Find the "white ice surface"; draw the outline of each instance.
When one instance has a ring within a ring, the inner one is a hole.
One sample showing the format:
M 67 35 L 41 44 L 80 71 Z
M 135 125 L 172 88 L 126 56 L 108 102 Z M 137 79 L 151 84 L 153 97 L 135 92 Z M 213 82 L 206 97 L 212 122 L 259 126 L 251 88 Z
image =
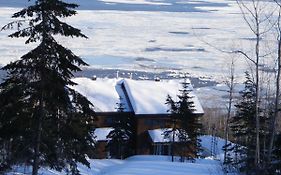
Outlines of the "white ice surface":
M 171 5 L 170 3 L 166 3 L 159 1 L 155 1 L 139 0 L 99 0 L 101 1 L 109 3 L 117 3 L 132 4 L 142 4 L 157 5 Z
M 104 10 L 99 6 L 101 1 L 82 0 L 78 2 L 83 8 L 79 10 L 77 15 L 65 21 L 81 29 L 90 39 L 56 37 L 58 41 L 71 49 L 77 54 L 83 57 L 92 67 L 99 68 L 117 68 L 135 70 L 143 70 L 158 71 L 174 69 L 181 69 L 194 75 L 200 75 L 213 77 L 220 80 L 220 75 L 224 73 L 224 67 L 231 57 L 237 57 L 236 68 L 236 72 L 243 75 L 243 73 L 248 66 L 244 58 L 236 55 L 231 55 L 224 53 L 218 50 L 232 50 L 241 49 L 252 56 L 253 44 L 253 36 L 244 21 L 238 7 L 234 1 L 222 0 L 200 0 L 186 1 L 178 0 L 174 2 L 162 0 L 161 1 L 137 0 L 104 0 L 115 2 L 108 6 L 112 10 Z M 12 31 L 2 31 L 0 34 L 0 65 L 6 64 L 13 60 L 20 59 L 18 58 L 32 48 L 36 45 L 24 45 L 24 39 L 11 39 L 6 36 Z M 2 26 L 13 20 L 11 18 L 12 13 L 21 9 L 13 6 L 20 6 L 24 3 L 16 3 L 16 0 L 0 0 L 0 25 Z M 121 3 L 129 5 L 133 2 L 148 3 L 154 3 L 154 5 L 146 5 L 159 7 L 149 11 L 142 10 L 143 6 L 133 6 L 134 9 L 120 9 L 118 4 L 114 6 L 114 3 Z M 270 38 L 266 41 L 263 37 L 261 41 L 262 48 L 267 49 L 271 47 L 275 40 Z M 162 3 L 169 3 L 173 3 L 174 11 L 161 11 L 163 7 Z M 177 8 L 182 8 L 182 5 L 188 9 L 186 12 L 176 12 Z M 261 60 L 261 64 L 269 64 L 271 60 L 267 58 Z M 137 58 L 146 58 L 151 61 L 138 61 Z M 213 3 L 224 3 L 229 6 L 222 6 L 216 5 Z M 90 9 L 96 7 L 101 9 L 93 10 L 84 10 L 83 7 Z M 210 6 L 202 5 L 204 3 Z M 200 12 L 195 10 L 203 10 Z

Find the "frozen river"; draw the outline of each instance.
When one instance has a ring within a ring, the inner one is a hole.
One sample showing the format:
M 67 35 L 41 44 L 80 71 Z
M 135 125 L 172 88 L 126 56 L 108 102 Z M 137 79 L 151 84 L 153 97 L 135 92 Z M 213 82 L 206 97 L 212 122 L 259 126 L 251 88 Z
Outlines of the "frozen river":
M 90 39 L 70 38 L 57 37 L 60 42 L 74 51 L 88 62 L 92 68 L 99 69 L 109 69 L 116 68 L 126 70 L 134 70 L 155 72 L 170 71 L 168 70 L 186 72 L 193 76 L 207 76 L 215 79 L 219 79 L 225 75 L 227 65 L 232 57 L 236 57 L 236 70 L 241 76 L 247 67 L 243 58 L 237 56 L 223 53 L 217 50 L 233 50 L 238 48 L 242 48 L 249 51 L 253 49 L 249 45 L 252 41 L 252 36 L 246 24 L 245 24 L 235 1 L 221 0 L 78 0 L 80 1 L 69 0 L 80 4 L 77 16 L 67 19 L 67 22 L 81 29 Z M 24 39 L 11 39 L 6 37 L 12 31 L 2 31 L 0 34 L 0 65 L 6 64 L 13 60 L 17 59 L 23 54 L 34 47 L 36 45 L 24 45 Z M 2 26 L 11 21 L 10 15 L 29 2 L 22 0 L 0 0 L 0 24 Z

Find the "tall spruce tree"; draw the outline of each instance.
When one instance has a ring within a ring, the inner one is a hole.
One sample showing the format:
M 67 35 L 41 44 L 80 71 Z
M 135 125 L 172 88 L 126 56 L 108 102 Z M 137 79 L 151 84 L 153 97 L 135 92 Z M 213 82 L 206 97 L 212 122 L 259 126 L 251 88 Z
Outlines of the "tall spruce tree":
M 230 124 L 231 129 L 236 140 L 237 144 L 230 146 L 229 144 L 229 149 L 235 153 L 236 157 L 227 157 L 230 159 L 225 164 L 230 164 L 238 168 L 242 172 L 247 173 L 245 174 L 250 174 L 254 173 L 255 169 L 255 147 L 256 147 L 255 143 L 256 135 L 255 131 L 256 123 L 255 125 L 256 120 L 255 119 L 256 109 L 255 105 L 256 103 L 255 99 L 256 93 L 256 86 L 254 82 L 251 78 L 248 72 L 246 72 L 246 80 L 244 83 L 244 90 L 240 92 L 241 96 L 241 99 L 235 106 L 237 109 L 236 115 L 231 119 Z
M 0 166 L 2 171 L 6 170 L 13 165 L 27 164 L 33 166 L 32 174 L 37 175 L 40 166 L 47 166 L 53 169 L 60 171 L 64 170 L 72 174 L 79 174 L 77 167 L 77 162 L 89 166 L 86 156 L 91 154 L 94 147 L 94 141 L 92 137 L 93 122 L 95 114 L 92 108 L 92 104 L 83 96 L 70 87 L 75 84 L 71 79 L 73 76 L 73 72 L 80 71 L 79 66 L 87 65 L 82 59 L 77 56 L 70 50 L 62 46 L 55 40 L 54 36 L 59 35 L 69 37 L 81 37 L 86 38 L 79 29 L 73 27 L 62 21 L 62 19 L 76 14 L 75 8 L 78 7 L 76 4 L 66 3 L 61 0 L 35 0 L 34 4 L 29 6 L 11 16 L 17 20 L 4 26 L 3 30 L 15 27 L 19 30 L 8 36 L 12 38 L 27 37 L 25 44 L 34 43 L 38 43 L 37 47 L 21 57 L 21 59 L 5 66 L 3 70 L 7 71 L 7 77 L 0 86 L 0 137 L 1 143 L 7 145 L 7 153 L 4 160 Z
M 118 103 L 117 112 L 118 112 L 113 121 L 113 130 L 108 134 L 107 138 L 109 138 L 109 141 L 107 145 L 107 148 L 110 152 L 112 158 L 114 158 L 123 159 L 133 154 L 134 148 L 134 132 L 135 134 L 134 127 L 134 122 L 132 116 L 128 113 L 124 112 L 125 109 L 123 103 Z
M 181 147 L 183 148 L 182 152 L 187 152 L 190 154 L 183 154 L 182 159 L 182 161 L 184 157 L 191 160 L 194 160 L 194 158 L 200 156 L 198 155 L 200 148 L 200 141 L 198 137 L 200 134 L 202 126 L 200 122 L 200 120 L 199 115 L 194 114 L 194 103 L 192 99 L 193 98 L 190 93 L 190 83 L 188 82 L 186 77 L 184 77 L 184 81 L 182 83 L 182 89 L 179 90 L 180 94 L 178 95 L 179 101 L 174 101 L 169 94 L 165 104 L 169 104 L 171 115 L 171 119 L 173 123 L 173 131 L 171 132 L 176 133 L 176 134 L 182 144 Z M 168 134 L 167 132 L 166 135 Z

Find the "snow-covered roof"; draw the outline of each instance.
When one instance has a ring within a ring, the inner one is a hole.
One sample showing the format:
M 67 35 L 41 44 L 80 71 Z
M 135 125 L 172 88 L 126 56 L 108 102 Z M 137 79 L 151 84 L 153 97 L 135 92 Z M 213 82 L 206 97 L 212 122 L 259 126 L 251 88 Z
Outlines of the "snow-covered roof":
M 169 107 L 166 103 L 165 105 L 168 94 L 176 101 L 178 100 L 177 95 L 179 94 L 179 90 L 182 89 L 182 83 L 178 80 L 163 80 L 159 81 L 143 80 L 137 80 L 139 81 L 128 79 L 124 79 L 122 82 L 124 85 L 129 98 L 131 104 L 135 114 L 168 114 Z M 195 112 L 194 110 L 194 114 L 203 114 L 204 112 L 202 107 L 198 99 L 195 94 L 191 91 L 190 94 L 193 98 Z M 192 86 L 190 85 L 189 90 L 193 90 Z
M 96 135 L 95 140 L 98 141 L 105 141 L 109 140 L 107 137 L 107 135 L 114 129 L 111 127 L 105 127 L 103 128 L 96 128 L 94 132 L 95 137 Z
M 72 87 L 90 100 L 93 104 L 95 108 L 96 112 L 115 112 L 117 107 L 117 103 L 120 103 L 120 96 L 121 98 L 121 102 L 124 106 L 126 111 L 133 112 L 136 114 L 168 114 L 169 107 L 166 103 L 165 105 L 168 94 L 176 101 L 178 100 L 177 96 L 179 93 L 179 89 L 183 89 L 180 80 L 165 80 L 157 81 L 145 80 L 117 79 L 106 79 L 108 78 L 92 80 L 88 78 L 74 78 L 73 81 L 79 85 Z M 190 94 L 193 98 L 195 113 L 198 114 L 202 114 L 204 113 L 201 105 L 198 99 L 191 90 Z M 190 89 L 193 89 L 190 84 Z
M 83 95 L 88 98 L 88 99 L 94 106 L 95 111 L 98 112 L 112 112 L 116 111 L 117 103 L 121 102 L 120 101 L 119 99 L 119 95 L 116 90 L 117 79 L 98 79 L 94 80 L 87 78 L 74 78 L 73 81 L 78 84 L 77 85 L 72 87 L 76 90 Z
M 170 128 L 159 128 L 161 129 L 148 130 L 148 132 L 152 141 L 154 142 L 152 143 L 163 143 L 172 142 L 173 140 L 173 138 L 172 129 Z M 179 132 L 175 131 L 175 140 L 173 141 L 177 142 L 179 141 L 179 139 L 177 135 L 177 133 Z M 167 136 L 165 136 L 165 131 L 169 131 L 169 135 Z

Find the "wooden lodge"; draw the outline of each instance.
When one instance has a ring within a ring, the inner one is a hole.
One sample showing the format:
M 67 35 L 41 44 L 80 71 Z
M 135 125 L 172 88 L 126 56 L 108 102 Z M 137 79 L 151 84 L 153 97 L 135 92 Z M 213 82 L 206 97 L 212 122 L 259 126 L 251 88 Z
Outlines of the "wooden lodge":
M 105 147 L 108 141 L 107 135 L 112 129 L 112 125 L 115 117 L 119 117 L 117 110 L 117 103 L 121 103 L 124 104 L 125 109 L 122 115 L 128 115 L 134 119 L 136 135 L 134 154 L 141 155 L 170 155 L 172 139 L 164 137 L 163 133 L 166 130 L 171 129 L 172 125 L 170 114 L 168 111 L 168 106 L 165 104 L 167 96 L 170 95 L 173 99 L 177 100 L 177 95 L 181 88 L 181 84 L 179 80 L 162 80 L 158 81 L 144 80 L 118 79 L 96 79 L 94 80 L 86 78 L 75 78 L 74 80 L 78 85 L 74 88 L 85 96 L 94 104 L 97 117 L 97 128 L 95 132 L 97 143 L 97 147 L 96 152 L 97 158 L 111 158 L 110 152 Z M 194 115 L 203 115 L 204 112 L 198 99 L 195 94 L 191 91 L 192 98 L 194 103 Z M 174 151 L 175 155 L 179 155 L 182 150 L 179 141 L 174 147 Z M 191 84 L 190 89 L 192 90 Z

